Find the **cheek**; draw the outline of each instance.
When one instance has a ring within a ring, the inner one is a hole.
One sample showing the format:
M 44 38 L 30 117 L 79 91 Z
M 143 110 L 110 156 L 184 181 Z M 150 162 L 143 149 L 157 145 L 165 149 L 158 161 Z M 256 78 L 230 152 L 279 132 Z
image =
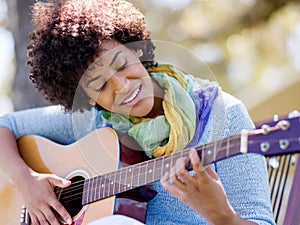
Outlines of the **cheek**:
M 101 107 L 106 109 L 109 110 L 111 109 L 113 104 L 114 100 L 112 97 L 112 95 L 107 93 L 107 92 L 104 91 L 100 93 L 97 96 L 97 104 L 101 106 Z

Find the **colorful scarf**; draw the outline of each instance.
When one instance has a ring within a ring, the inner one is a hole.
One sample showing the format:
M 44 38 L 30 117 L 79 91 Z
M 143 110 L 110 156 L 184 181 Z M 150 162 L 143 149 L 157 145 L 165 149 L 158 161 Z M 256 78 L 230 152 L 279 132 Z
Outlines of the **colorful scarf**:
M 164 89 L 165 93 L 163 103 L 163 107 L 165 115 L 156 117 L 152 119 L 148 118 L 139 118 L 130 116 L 126 116 L 102 110 L 102 115 L 104 119 L 111 124 L 113 128 L 121 132 L 126 132 L 135 139 L 149 157 L 157 157 L 181 150 L 188 146 L 192 146 L 198 143 L 208 120 L 210 111 L 214 100 L 218 94 L 218 87 L 215 82 L 204 80 L 185 74 L 171 65 L 164 64 L 157 67 L 148 69 L 150 76 Z

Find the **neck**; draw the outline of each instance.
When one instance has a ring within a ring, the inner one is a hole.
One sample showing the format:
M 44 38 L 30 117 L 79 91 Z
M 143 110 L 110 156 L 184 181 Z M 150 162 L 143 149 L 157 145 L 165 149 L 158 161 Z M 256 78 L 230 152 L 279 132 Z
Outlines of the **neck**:
M 162 104 L 164 97 L 164 91 L 162 87 L 160 87 L 156 81 L 152 79 L 154 94 L 154 104 L 152 110 L 145 116 L 149 118 L 154 118 L 161 115 L 164 115 L 164 112 Z

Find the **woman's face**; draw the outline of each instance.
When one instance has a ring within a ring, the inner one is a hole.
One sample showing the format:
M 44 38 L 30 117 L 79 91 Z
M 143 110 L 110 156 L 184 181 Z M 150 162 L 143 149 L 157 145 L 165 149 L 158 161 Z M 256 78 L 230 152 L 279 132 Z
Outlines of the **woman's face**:
M 111 40 L 102 43 L 100 56 L 90 65 L 85 73 L 82 77 L 80 84 L 88 96 L 99 105 L 103 108 L 109 111 L 125 115 L 130 115 L 140 117 L 147 115 L 153 107 L 154 103 L 154 95 L 152 79 L 150 77 L 148 73 L 139 59 L 138 53 L 115 41 Z

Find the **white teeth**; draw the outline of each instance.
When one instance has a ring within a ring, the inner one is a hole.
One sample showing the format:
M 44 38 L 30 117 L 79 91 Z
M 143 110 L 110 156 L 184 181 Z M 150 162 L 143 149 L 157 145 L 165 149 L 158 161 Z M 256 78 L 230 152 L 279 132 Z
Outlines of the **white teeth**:
M 134 100 L 140 91 L 140 87 L 138 87 L 132 95 L 124 101 L 123 100 L 123 104 L 126 104 Z

